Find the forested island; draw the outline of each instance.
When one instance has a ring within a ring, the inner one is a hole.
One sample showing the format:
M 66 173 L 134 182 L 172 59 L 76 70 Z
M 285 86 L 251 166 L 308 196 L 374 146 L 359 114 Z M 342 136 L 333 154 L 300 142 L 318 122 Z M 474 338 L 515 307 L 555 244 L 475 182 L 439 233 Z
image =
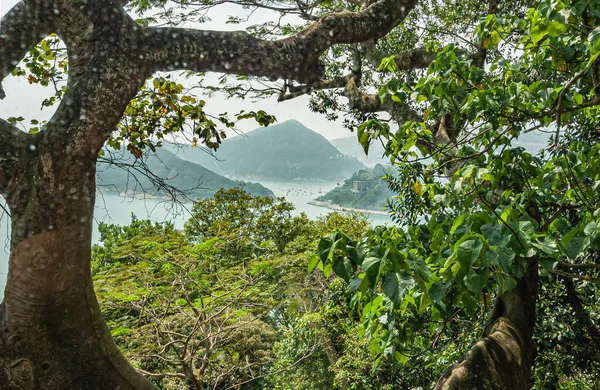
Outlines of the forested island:
M 317 198 L 313 204 L 324 206 L 337 206 L 341 208 L 363 210 L 381 211 L 385 210 L 388 200 L 390 200 L 394 194 L 389 188 L 387 184 L 382 178 L 388 170 L 382 165 L 378 163 L 375 167 L 358 171 L 354 174 L 341 185 L 333 189 L 327 193 Z

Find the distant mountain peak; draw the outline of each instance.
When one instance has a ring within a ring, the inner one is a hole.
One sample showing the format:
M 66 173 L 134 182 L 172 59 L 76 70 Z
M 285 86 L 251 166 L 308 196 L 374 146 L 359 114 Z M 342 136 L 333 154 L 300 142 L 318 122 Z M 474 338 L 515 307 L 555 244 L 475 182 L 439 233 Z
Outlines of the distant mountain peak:
M 250 179 L 285 180 L 336 180 L 345 178 L 365 166 L 353 157 L 346 156 L 337 149 L 324 137 L 296 120 L 291 119 L 280 123 L 257 129 L 224 141 L 216 154 L 218 161 L 205 154 L 198 153 L 188 150 L 182 157 L 198 163 L 221 174 L 231 177 Z

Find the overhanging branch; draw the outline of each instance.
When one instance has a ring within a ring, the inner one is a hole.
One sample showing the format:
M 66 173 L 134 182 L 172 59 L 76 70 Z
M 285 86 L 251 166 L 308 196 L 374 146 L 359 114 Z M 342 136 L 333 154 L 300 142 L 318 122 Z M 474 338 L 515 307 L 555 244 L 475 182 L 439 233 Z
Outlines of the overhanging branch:
M 201 72 L 214 71 L 263 77 L 274 79 L 290 79 L 309 84 L 317 82 L 323 78 L 324 68 L 317 59 L 332 45 L 361 42 L 382 37 L 399 24 L 416 5 L 417 0 L 380 0 L 359 12 L 345 11 L 328 15 L 291 37 L 273 41 L 257 39 L 245 32 L 229 32 L 172 28 L 151 28 L 146 30 L 148 54 L 147 60 L 152 64 L 155 71 L 180 69 Z
M 382 99 L 376 94 L 371 94 L 361 91 L 353 77 L 346 84 L 344 92 L 349 101 L 350 108 L 365 112 L 386 112 L 400 125 L 408 121 L 413 121 L 418 122 L 422 120 L 421 116 L 407 103 L 393 102 L 387 95 Z

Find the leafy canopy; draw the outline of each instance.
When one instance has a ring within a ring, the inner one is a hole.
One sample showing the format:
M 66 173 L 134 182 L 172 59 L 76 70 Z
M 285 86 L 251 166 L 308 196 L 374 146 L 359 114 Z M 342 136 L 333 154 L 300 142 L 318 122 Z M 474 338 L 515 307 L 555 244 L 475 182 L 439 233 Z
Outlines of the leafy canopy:
M 597 87 L 600 51 L 600 6 L 594 1 L 553 1 L 528 2 L 531 8 L 515 9 L 514 13 L 491 14 L 478 22 L 472 31 L 474 42 L 488 53 L 485 67 L 476 61 L 478 57 L 460 43 L 424 42 L 436 57 L 425 70 L 410 77 L 398 68 L 394 57 L 384 58 L 379 68 L 390 76 L 379 90 L 379 98 L 422 113 L 417 119 L 401 121 L 397 132 L 378 119 L 367 120 L 358 129 L 358 138 L 367 150 L 370 143 L 380 139 L 387 145 L 386 152 L 399 173 L 388 181 L 397 192 L 391 212 L 402 227 L 377 228 L 358 241 L 339 233 L 323 238 L 310 268 L 319 267 L 326 275 L 332 271 L 348 282 L 354 293 L 349 305 L 361 320 L 363 331 L 372 337 L 370 353 L 378 362 L 387 359 L 404 363 L 436 346 L 436 335 L 447 334 L 462 320 L 486 318 L 494 298 L 515 288 L 528 269 L 538 269 L 543 282 L 556 287 L 557 277 L 586 282 L 579 288 L 588 289 L 588 282 L 597 283 L 600 216 L 597 192 L 600 185 L 600 144 L 598 140 L 600 91 Z M 519 137 L 536 129 L 547 135 L 549 151 L 534 155 L 518 146 Z M 538 345 L 542 352 L 561 343 L 555 338 L 551 341 L 539 336 L 549 342 Z M 443 125 L 449 136 L 444 142 L 436 137 Z M 584 300 L 594 315 L 593 298 Z M 572 271 L 576 269 L 591 269 L 592 275 Z M 579 364 L 588 365 L 590 361 L 580 355 Z M 587 351 L 586 341 L 578 347 Z

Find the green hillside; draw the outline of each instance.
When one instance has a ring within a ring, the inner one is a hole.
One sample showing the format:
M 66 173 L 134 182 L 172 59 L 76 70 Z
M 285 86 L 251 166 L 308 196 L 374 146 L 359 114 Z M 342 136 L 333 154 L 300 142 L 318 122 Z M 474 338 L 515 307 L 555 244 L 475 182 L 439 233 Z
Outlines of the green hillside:
M 191 197 L 210 197 L 220 188 L 232 188 L 243 184 L 245 189 L 253 195 L 275 196 L 270 190 L 257 183 L 245 183 L 240 181 L 232 180 L 217 174 L 197 164 L 182 159 L 170 152 L 162 148 L 158 148 L 156 152 L 145 156 L 143 160 L 150 172 L 162 179 L 169 185 L 184 191 Z M 97 172 L 97 184 L 105 190 L 136 195 L 144 193 L 157 196 L 166 196 L 141 172 L 145 168 L 138 161 L 133 168 L 121 167 L 99 162 Z M 125 164 L 134 164 L 135 159 L 128 151 L 115 151 L 115 160 Z
M 280 180 L 324 180 L 331 181 L 346 178 L 365 166 L 356 159 L 343 154 L 321 135 L 309 129 L 297 121 L 291 120 L 279 124 L 257 129 L 248 133 L 225 140 L 216 154 L 216 159 L 201 150 L 188 147 L 181 147 L 178 154 L 181 158 L 198 163 L 220 174 L 230 177 L 249 179 Z
M 386 169 L 382 165 L 378 164 L 374 168 L 361 170 L 352 175 L 349 179 L 345 180 L 344 184 L 335 188 L 327 193 L 317 198 L 317 201 L 339 206 L 358 209 L 381 210 L 385 208 L 387 201 L 394 194 L 389 189 L 387 185 L 381 178 L 385 173 Z

